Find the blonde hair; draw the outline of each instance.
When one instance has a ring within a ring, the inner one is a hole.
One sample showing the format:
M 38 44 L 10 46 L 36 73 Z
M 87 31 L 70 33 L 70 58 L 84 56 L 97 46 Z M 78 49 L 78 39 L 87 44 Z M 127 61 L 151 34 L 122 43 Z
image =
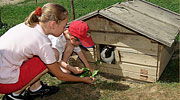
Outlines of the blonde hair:
M 56 21 L 56 23 L 58 23 L 66 19 L 68 16 L 69 15 L 67 10 L 62 6 L 58 4 L 52 3 L 48 3 L 44 5 L 41 9 L 42 9 L 42 13 L 41 16 L 39 16 L 35 15 L 35 11 L 31 12 L 31 13 L 25 20 L 25 24 L 30 27 L 32 27 L 36 26 L 37 23 L 42 22 L 44 23 L 50 21 Z

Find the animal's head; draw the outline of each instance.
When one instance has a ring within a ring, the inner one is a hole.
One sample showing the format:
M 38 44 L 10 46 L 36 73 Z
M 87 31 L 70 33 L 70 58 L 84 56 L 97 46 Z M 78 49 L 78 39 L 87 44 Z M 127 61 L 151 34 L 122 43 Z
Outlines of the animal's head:
M 109 58 L 112 54 L 112 53 L 114 50 L 114 48 L 110 46 L 106 46 L 102 49 L 105 50 L 105 58 Z
M 114 59 L 114 47 L 108 46 L 106 46 L 102 49 L 101 54 L 101 59 L 105 62 L 111 64 Z

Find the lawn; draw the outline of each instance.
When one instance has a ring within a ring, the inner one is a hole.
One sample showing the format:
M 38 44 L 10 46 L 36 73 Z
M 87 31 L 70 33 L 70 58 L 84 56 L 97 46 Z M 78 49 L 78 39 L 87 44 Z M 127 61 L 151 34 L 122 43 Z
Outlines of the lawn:
M 57 85 L 60 87 L 60 91 L 56 94 L 49 97 L 44 97 L 43 100 L 180 100 L 180 92 L 179 73 L 179 49 L 176 49 L 175 53 L 166 68 L 161 77 L 159 81 L 155 83 L 147 83 L 129 80 L 124 80 L 123 78 L 116 76 L 103 73 L 99 73 L 97 77 L 96 76 L 97 81 L 95 83 L 91 84 L 75 83 L 59 81 L 55 78 L 52 77 L 47 74 L 43 76 L 41 80 L 46 83 L 50 85 Z M 71 22 L 70 0 L 38 0 L 38 4 L 35 3 L 35 0 L 26 0 L 22 2 L 15 5 L 7 5 L 0 7 L 0 9 L 2 16 L 2 21 L 4 26 L 0 30 L 0 36 L 5 32 L 11 27 L 24 21 L 30 12 L 34 10 L 37 6 L 41 6 L 48 2 L 53 2 L 58 3 L 62 5 L 67 8 L 70 13 L 70 20 Z M 74 0 L 75 12 L 76 18 L 77 18 L 98 9 L 102 9 L 107 7 L 115 3 L 120 2 L 126 0 Z M 165 8 L 166 8 L 175 12 L 179 14 L 179 0 L 146 0 Z M 0 99 L 3 97 L 0 93 Z M 40 100 L 40 98 L 36 99 Z

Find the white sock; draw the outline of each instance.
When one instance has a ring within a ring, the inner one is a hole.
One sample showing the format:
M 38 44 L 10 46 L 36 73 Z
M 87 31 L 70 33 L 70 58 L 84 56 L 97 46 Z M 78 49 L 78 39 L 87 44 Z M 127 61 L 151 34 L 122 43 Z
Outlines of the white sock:
M 19 96 L 21 94 L 19 93 L 12 93 L 13 96 Z M 22 95 L 26 94 L 25 93 L 25 91 L 23 91 Z
M 42 85 L 39 86 L 39 87 L 33 90 L 31 90 L 31 92 L 35 92 L 39 90 L 40 88 L 41 90 Z
M 19 93 L 12 93 L 13 96 L 19 96 L 21 94 Z

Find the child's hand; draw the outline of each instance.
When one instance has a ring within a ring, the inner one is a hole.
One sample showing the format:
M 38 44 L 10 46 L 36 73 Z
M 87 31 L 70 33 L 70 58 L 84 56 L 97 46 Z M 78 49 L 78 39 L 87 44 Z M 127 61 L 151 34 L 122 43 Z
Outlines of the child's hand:
M 65 29 L 63 33 L 66 39 L 69 40 L 70 38 L 69 32 L 68 29 Z
M 67 34 L 69 32 L 68 29 L 69 28 L 65 28 L 63 33 Z
M 90 69 L 91 75 L 94 71 L 94 70 L 91 66 Z
M 90 76 L 91 77 L 85 77 L 83 78 L 85 83 L 88 83 L 89 84 L 94 82 L 95 80 L 95 78 L 94 78 Z
M 75 74 L 79 74 L 83 72 L 83 70 L 78 67 L 73 67 L 72 72 Z

